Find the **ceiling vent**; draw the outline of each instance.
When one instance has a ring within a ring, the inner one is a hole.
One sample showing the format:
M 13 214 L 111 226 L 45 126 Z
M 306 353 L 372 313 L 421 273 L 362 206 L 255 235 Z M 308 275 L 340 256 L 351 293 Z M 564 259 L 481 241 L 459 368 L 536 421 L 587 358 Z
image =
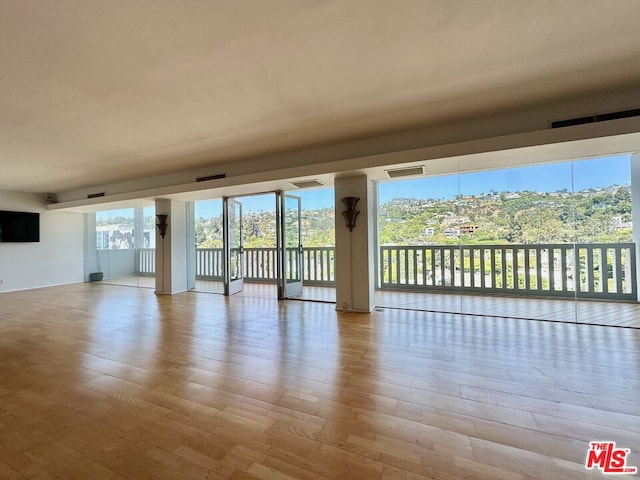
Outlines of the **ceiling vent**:
M 222 173 L 223 174 L 217 174 L 206 176 L 196 178 L 196 182 L 201 182 L 226 178 L 226 174 Z
M 97 193 L 89 194 L 87 196 L 87 199 L 89 199 L 103 197 L 105 196 L 105 192 L 101 192 Z
M 551 128 L 559 128 L 600 122 L 640 116 L 640 108 L 636 109 L 633 109 L 589 116 L 575 118 L 551 122 Z
M 315 180 L 305 180 L 301 181 L 289 182 L 289 184 L 297 188 L 302 189 L 306 188 L 321 187 L 326 185 L 322 182 L 314 179 Z
M 395 169 L 385 170 L 385 172 L 389 178 L 398 178 L 410 176 L 415 176 L 424 175 L 424 164 L 419 166 L 415 166 L 403 168 Z

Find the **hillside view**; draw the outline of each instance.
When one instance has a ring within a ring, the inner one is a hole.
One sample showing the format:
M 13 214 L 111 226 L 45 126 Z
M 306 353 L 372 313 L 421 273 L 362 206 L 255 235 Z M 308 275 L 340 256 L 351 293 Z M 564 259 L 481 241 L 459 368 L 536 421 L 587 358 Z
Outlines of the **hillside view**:
M 515 244 L 621 242 L 631 241 L 631 198 L 630 187 L 614 185 L 606 188 L 590 189 L 572 193 L 565 191 L 543 193 L 530 191 L 518 192 L 495 192 L 474 196 L 457 196 L 452 201 L 398 198 L 380 207 L 380 244 L 500 244 L 511 243 Z
M 591 243 L 631 242 L 631 194 L 629 185 L 613 185 L 605 188 L 587 189 L 572 193 L 565 190 L 545 193 L 531 191 L 513 192 L 490 192 L 485 194 L 466 196 L 459 195 L 450 200 L 434 199 L 396 198 L 379 206 L 380 228 L 379 235 L 380 245 L 453 244 L 488 244 Z M 303 246 L 333 246 L 335 237 L 333 208 L 303 211 Z M 244 214 L 244 247 L 273 247 L 276 241 L 274 213 L 261 211 Z M 199 218 L 196 222 L 196 244 L 202 248 L 222 247 L 222 226 L 220 217 L 210 219 Z

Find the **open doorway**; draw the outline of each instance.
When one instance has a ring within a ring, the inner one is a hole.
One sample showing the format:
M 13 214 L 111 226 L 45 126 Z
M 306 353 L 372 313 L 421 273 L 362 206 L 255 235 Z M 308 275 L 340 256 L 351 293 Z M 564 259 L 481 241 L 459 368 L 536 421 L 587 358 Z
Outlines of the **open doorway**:
M 300 199 L 300 209 L 299 232 L 301 239 L 301 257 L 300 261 L 301 289 L 298 295 L 290 298 L 301 300 L 336 303 L 335 278 L 335 196 L 333 188 L 319 188 L 321 189 L 301 190 L 287 193 Z M 290 209 L 295 205 L 290 200 Z
M 222 199 L 214 199 L 213 200 L 195 201 L 194 208 L 195 275 L 195 291 L 209 293 L 224 294 L 223 274 L 223 236 L 222 213 Z
M 277 264 L 276 200 L 275 193 L 255 194 L 195 202 L 195 219 L 194 226 L 196 250 L 195 259 L 195 291 L 209 293 L 269 298 L 278 298 L 277 281 L 278 277 Z
M 288 192 L 277 192 L 229 197 L 219 199 L 195 202 L 194 212 L 195 258 L 195 291 L 220 294 L 246 296 L 262 298 L 281 298 L 330 302 L 335 302 L 335 246 L 334 193 L 332 188 L 319 190 Z

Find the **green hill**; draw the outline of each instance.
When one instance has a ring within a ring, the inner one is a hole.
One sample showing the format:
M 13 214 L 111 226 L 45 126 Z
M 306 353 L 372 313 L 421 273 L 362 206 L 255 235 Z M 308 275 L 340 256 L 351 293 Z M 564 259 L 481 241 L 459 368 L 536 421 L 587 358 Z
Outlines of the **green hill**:
M 397 198 L 379 207 L 379 240 L 381 245 L 436 244 L 488 244 L 589 243 L 631 242 L 631 194 L 629 185 L 614 185 L 606 188 L 585 190 L 577 192 L 562 191 L 546 193 L 529 191 L 517 192 L 494 192 L 472 196 L 459 195 L 452 199 L 431 199 Z M 304 210 L 302 218 L 303 246 L 334 246 L 335 239 L 333 207 L 317 210 Z M 252 212 L 244 215 L 244 247 L 273 247 L 275 243 L 275 216 L 273 212 Z M 220 217 L 211 219 L 197 219 L 196 224 L 196 243 L 201 247 L 222 247 L 222 226 Z

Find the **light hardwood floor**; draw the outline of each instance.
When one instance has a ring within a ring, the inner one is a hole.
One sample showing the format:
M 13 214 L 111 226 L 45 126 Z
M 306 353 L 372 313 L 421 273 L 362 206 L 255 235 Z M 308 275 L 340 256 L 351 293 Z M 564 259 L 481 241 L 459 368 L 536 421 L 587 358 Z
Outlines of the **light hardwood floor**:
M 393 310 L 363 314 L 338 314 L 330 304 L 189 293 L 173 296 L 155 296 L 151 290 L 96 284 L 86 284 L 0 294 L 0 479 L 292 479 L 565 479 L 604 478 L 600 475 L 583 469 L 589 440 L 612 440 L 631 451 L 630 464 L 640 466 L 640 331 L 595 326 Z
M 376 291 L 376 305 L 383 307 L 459 313 L 470 315 L 477 315 L 581 323 L 588 324 L 640 328 L 640 304 L 610 301 L 558 299 L 517 297 L 508 297 L 493 295 L 458 295 L 450 293 L 420 293 L 384 290 L 386 291 Z
M 375 304 L 382 308 L 395 308 L 450 313 L 555 321 L 640 328 L 640 303 L 632 303 L 609 301 L 579 300 L 519 297 L 509 297 L 493 295 L 458 295 L 454 293 L 444 293 L 414 292 L 398 290 L 378 290 L 375 294 Z M 335 288 L 329 287 L 304 285 L 303 294 L 296 299 L 329 302 L 335 303 L 336 298 Z M 244 290 L 238 295 L 256 297 L 277 298 L 277 290 L 274 284 L 254 283 L 245 282 Z M 155 288 L 155 279 L 151 277 L 130 276 L 113 280 L 114 284 L 147 288 Z M 223 294 L 223 282 L 216 282 L 197 280 L 196 291 L 201 292 Z

